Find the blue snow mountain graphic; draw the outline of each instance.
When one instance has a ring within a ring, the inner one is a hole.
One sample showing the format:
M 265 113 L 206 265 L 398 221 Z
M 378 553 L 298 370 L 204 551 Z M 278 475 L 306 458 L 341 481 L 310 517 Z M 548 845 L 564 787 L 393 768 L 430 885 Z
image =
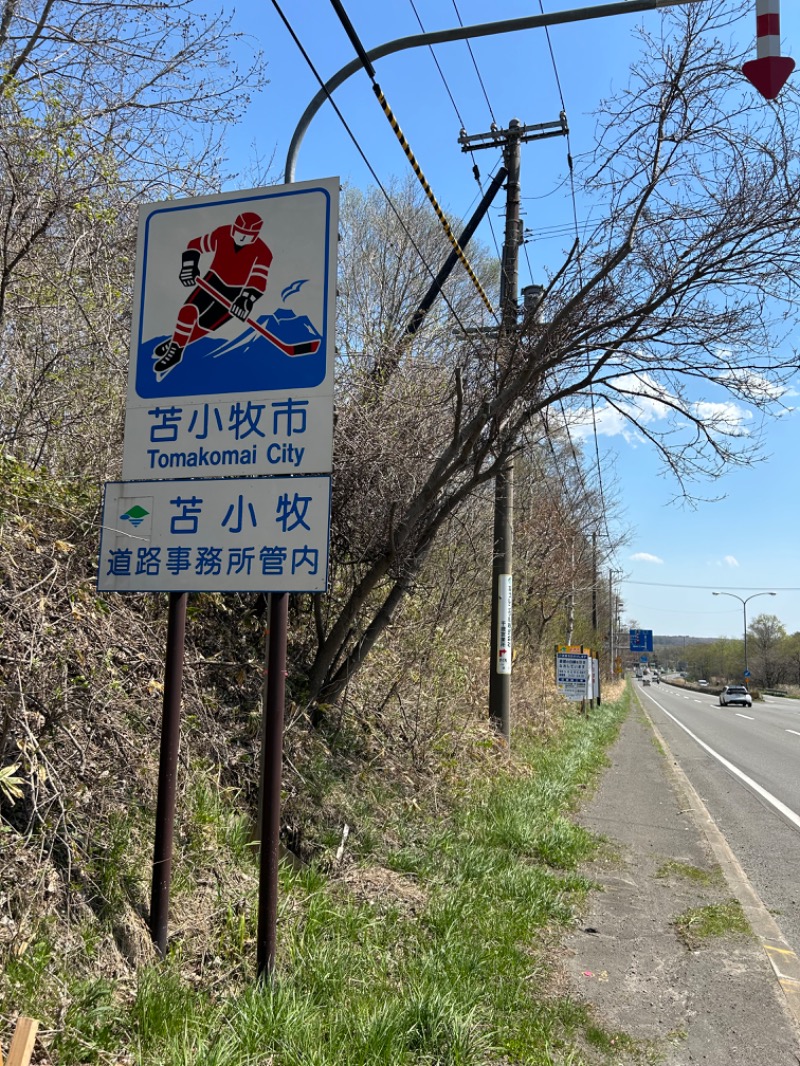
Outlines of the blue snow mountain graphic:
M 138 348 L 136 390 L 139 396 L 146 398 L 197 396 L 311 388 L 318 386 L 325 378 L 326 354 L 321 335 L 306 316 L 281 308 L 271 314 L 258 316 L 255 320 L 284 344 L 302 347 L 313 341 L 321 341 L 315 353 L 290 356 L 281 351 L 276 345 L 247 325 L 232 339 L 211 334 L 186 346 L 182 361 L 159 382 L 153 370 L 155 346 L 167 338 L 162 335 L 142 342 Z

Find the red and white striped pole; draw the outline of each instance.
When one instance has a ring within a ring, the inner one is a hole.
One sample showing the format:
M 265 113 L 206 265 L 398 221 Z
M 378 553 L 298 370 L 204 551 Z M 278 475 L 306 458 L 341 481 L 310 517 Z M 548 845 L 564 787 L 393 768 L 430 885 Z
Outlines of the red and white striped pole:
M 769 100 L 775 99 L 795 67 L 794 59 L 781 56 L 780 45 L 780 0 L 756 0 L 757 44 L 757 58 L 744 64 L 742 71 L 762 96 Z

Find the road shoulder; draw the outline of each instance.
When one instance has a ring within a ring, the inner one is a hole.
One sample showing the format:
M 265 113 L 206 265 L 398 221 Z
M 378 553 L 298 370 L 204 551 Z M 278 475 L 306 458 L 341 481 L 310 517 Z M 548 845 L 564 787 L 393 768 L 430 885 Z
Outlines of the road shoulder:
M 606 840 L 597 858 L 582 871 L 603 889 L 590 895 L 575 931 L 565 940 L 563 966 L 573 996 L 590 1008 L 604 1036 L 596 1061 L 647 1061 L 654 1056 L 667 1066 L 702 1063 L 708 1066 L 748 1066 L 765 1061 L 774 1066 L 796 1066 L 800 1058 L 799 1032 L 787 1003 L 800 989 L 777 927 L 753 891 L 697 795 L 680 772 L 652 722 L 635 702 L 610 753 L 611 764 L 594 794 L 578 815 L 580 823 Z M 734 922 L 719 935 L 701 937 L 703 915 L 744 913 L 753 934 L 736 932 Z M 767 956 L 770 946 L 776 961 L 787 969 L 779 985 Z

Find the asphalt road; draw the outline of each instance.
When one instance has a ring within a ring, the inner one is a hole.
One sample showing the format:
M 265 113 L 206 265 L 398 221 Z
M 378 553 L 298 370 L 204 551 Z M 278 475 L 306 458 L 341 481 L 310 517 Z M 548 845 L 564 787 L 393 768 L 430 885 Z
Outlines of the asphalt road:
M 637 681 L 633 682 L 675 758 L 703 800 L 759 895 L 775 918 L 791 948 L 800 955 L 800 702 L 770 697 L 750 708 L 720 707 L 716 695 L 683 690 L 666 684 L 644 687 Z

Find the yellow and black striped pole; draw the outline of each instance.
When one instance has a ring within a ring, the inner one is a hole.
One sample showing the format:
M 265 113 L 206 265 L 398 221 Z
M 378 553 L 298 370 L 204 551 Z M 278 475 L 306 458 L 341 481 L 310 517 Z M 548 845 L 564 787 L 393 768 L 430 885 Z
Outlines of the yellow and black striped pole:
M 496 317 L 496 313 L 488 297 L 451 228 L 449 223 L 433 192 L 390 107 L 378 83 L 374 81 L 373 90 L 387 118 L 440 221 L 450 242 L 458 257 L 490 313 Z

